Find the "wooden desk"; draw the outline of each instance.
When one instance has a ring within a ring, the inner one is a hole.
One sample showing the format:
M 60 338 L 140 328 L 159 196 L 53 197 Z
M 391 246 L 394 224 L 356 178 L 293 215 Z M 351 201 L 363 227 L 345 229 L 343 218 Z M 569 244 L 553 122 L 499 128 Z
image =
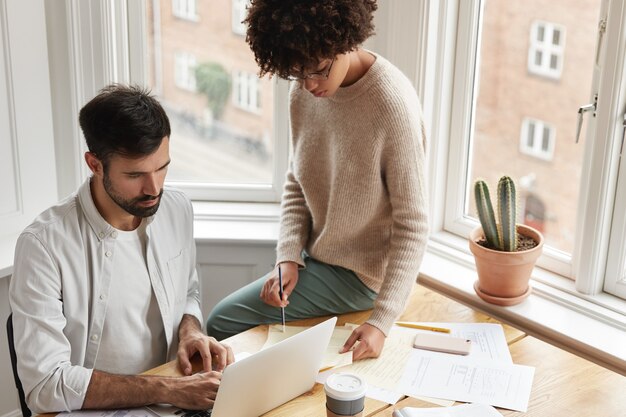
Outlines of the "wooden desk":
M 409 301 L 407 311 L 400 319 L 407 321 L 458 322 L 481 322 L 498 323 L 497 321 L 482 313 L 473 310 L 423 287 L 416 284 Z M 312 390 L 263 415 L 269 417 L 325 417 L 325 398 L 323 386 L 316 383 Z M 260 326 L 225 340 L 233 349 L 234 353 L 245 352 L 254 352 L 259 350 L 267 339 L 268 326 Z M 390 409 L 389 404 L 366 398 L 364 416 L 385 415 L 379 413 Z M 365 323 L 371 311 L 366 311 L 343 315 L 338 318 L 338 326 L 347 323 Z M 171 362 L 146 373 L 172 376 L 181 375 L 175 362 Z M 503 324 L 506 340 L 510 344 L 524 338 L 525 334 L 514 328 Z M 298 325 L 313 325 L 327 319 L 323 317 L 292 322 L 289 324 Z M 432 404 L 423 402 L 423 406 L 433 406 Z M 198 362 L 195 369 L 201 368 Z
M 618 374 L 525 334 L 507 325 L 503 325 L 505 336 L 515 363 L 536 367 L 528 412 L 523 413 L 502 409 L 498 410 L 505 416 L 552 417 L 564 417 L 626 416 L 626 378 Z M 473 310 L 416 284 L 405 313 L 400 320 L 413 321 L 456 322 L 499 322 L 481 313 Z M 325 417 L 325 399 L 322 385 L 316 384 L 312 390 L 265 414 L 265 417 Z M 258 351 L 264 343 L 267 336 L 267 326 L 260 326 L 226 340 L 236 353 Z M 393 406 L 367 398 L 365 404 L 365 417 L 391 417 L 394 410 L 405 406 L 420 407 L 437 407 L 433 404 L 406 397 Z M 176 362 L 171 362 L 145 373 L 174 376 L 180 376 Z M 365 322 L 370 311 L 349 314 L 339 317 L 338 324 Z M 313 325 L 326 319 L 319 318 L 291 322 L 295 325 Z M 194 369 L 199 370 L 202 364 L 194 362 Z

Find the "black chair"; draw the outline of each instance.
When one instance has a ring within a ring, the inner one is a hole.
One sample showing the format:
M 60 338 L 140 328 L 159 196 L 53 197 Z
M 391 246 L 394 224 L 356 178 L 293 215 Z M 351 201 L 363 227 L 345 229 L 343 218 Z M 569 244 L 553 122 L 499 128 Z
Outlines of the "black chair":
M 27 405 L 25 399 L 23 388 L 17 372 L 17 362 L 16 353 L 14 345 L 14 339 L 12 318 L 12 314 L 10 314 L 7 321 L 7 333 L 11 363 L 16 387 L 17 388 L 23 417 L 31 417 L 32 414 Z

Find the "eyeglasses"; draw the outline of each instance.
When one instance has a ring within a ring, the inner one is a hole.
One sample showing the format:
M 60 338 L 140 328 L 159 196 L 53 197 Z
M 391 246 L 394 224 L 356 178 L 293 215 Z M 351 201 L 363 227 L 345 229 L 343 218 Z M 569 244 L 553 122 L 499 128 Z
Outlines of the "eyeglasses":
M 288 76 L 287 79 L 291 81 L 300 81 L 308 79 L 321 80 L 327 80 L 335 60 L 334 57 L 327 66 L 321 70 L 313 72 L 307 73 L 301 73 L 299 74 L 295 73 Z

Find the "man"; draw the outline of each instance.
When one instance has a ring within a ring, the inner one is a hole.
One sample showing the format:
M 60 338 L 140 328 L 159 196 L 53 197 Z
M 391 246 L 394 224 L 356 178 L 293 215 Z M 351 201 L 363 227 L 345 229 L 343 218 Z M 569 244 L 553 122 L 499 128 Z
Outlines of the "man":
M 186 409 L 206 409 L 212 407 L 224 367 L 234 360 L 231 349 L 204 335 L 201 329 L 198 279 L 195 267 L 192 206 L 183 193 L 163 186 L 169 163 L 170 122 L 161 105 L 144 90 L 113 84 L 104 89 L 80 110 L 80 123 L 89 151 L 85 153 L 85 161 L 93 174 L 74 194 L 42 213 L 21 235 L 17 243 L 10 293 L 19 373 L 29 408 L 35 412 L 132 407 L 155 403 L 169 403 Z M 185 376 L 179 378 L 135 375 L 176 357 Z M 190 357 L 197 353 L 202 357 L 204 372 L 192 376 Z
M 292 151 L 282 197 L 280 227 L 275 268 L 263 277 L 223 299 L 211 312 L 206 324 L 209 332 L 220 340 L 262 323 L 277 322 L 280 318 L 278 307 L 284 307 L 286 319 L 291 320 L 372 309 L 367 322 L 355 329 L 340 351 L 353 350 L 354 360 L 379 356 L 393 323 L 403 311 L 417 276 L 428 238 L 426 162 L 426 138 L 419 99 L 409 79 L 385 58 L 362 48 L 361 44 L 374 32 L 373 15 L 377 7 L 375 0 L 306 0 L 291 2 L 276 0 L 252 0 L 248 8 L 246 38 L 262 74 L 272 74 L 292 81 L 289 102 Z

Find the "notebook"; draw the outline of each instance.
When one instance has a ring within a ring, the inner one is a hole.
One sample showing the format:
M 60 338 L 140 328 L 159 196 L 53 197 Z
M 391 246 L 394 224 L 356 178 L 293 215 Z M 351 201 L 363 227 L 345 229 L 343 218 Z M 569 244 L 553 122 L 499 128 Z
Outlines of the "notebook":
M 172 406 L 154 405 L 147 407 L 153 412 L 162 417 L 244 417 L 259 416 L 310 390 L 313 386 L 337 320 L 334 317 L 230 365 L 224 371 L 213 409 L 205 411 L 194 411 L 182 410 Z

